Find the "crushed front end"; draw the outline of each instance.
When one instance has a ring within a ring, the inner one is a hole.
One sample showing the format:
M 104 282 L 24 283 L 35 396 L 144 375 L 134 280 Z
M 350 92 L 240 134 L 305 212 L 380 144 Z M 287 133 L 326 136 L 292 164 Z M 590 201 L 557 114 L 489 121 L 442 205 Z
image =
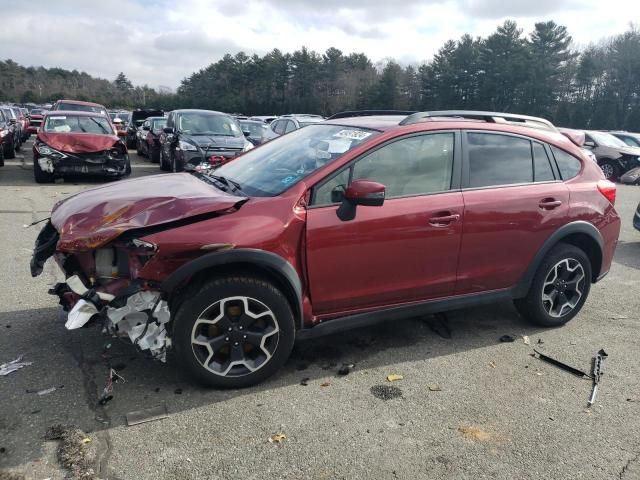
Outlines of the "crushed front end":
M 85 174 L 86 175 L 97 175 L 111 177 L 119 177 L 127 174 L 128 154 L 124 145 L 117 143 L 110 148 L 93 152 L 74 153 L 56 149 L 40 141 L 36 141 L 33 148 L 34 162 L 38 162 L 42 171 L 57 176 Z
M 138 279 L 138 272 L 156 251 L 155 246 L 137 239 L 119 239 L 105 247 L 85 252 L 65 253 L 55 250 L 59 239 L 59 233 L 49 220 L 37 238 L 31 264 L 32 277 L 40 274 L 47 259 L 53 257 L 66 276 L 66 281 L 55 285 L 49 292 L 57 297 L 67 315 L 66 328 L 72 330 L 85 326 L 90 322 L 101 322 L 104 332 L 114 336 L 127 338 L 140 350 L 149 352 L 151 356 L 162 361 L 166 361 L 166 353 L 171 344 L 168 328 L 170 317 L 167 301 L 163 299 L 158 284 Z

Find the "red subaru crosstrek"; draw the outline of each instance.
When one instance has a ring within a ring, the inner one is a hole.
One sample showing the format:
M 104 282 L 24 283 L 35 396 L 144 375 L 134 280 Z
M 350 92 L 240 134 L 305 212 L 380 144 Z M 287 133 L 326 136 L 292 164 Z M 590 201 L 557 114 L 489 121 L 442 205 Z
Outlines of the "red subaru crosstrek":
M 520 313 L 535 324 L 558 327 L 573 318 L 585 303 L 592 283 L 602 278 L 610 268 L 621 224 L 614 206 L 616 186 L 605 180 L 600 168 L 546 120 L 509 114 L 458 111 L 417 113 L 406 116 L 342 114 L 275 139 L 208 174 L 161 175 L 135 179 L 86 191 L 59 202 L 38 238 L 31 265 L 33 275 L 39 275 L 48 257 L 53 256 L 68 278 L 53 289 L 66 311 L 66 325 L 70 330 L 98 320 L 112 334 L 129 338 L 138 348 L 162 360 L 172 348 L 188 372 L 211 386 L 240 387 L 254 384 L 273 374 L 286 360 L 296 340 L 385 320 L 457 308 L 503 299 L 513 299 Z

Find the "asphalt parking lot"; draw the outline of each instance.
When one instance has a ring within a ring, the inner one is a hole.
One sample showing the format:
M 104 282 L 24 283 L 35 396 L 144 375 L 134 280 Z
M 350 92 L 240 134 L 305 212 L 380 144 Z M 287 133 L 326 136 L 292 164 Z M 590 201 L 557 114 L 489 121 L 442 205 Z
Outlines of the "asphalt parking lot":
M 46 217 L 55 201 L 102 183 L 82 180 L 38 186 L 33 180 L 29 143 L 21 156 L 0 170 L 0 365 L 22 355 L 33 364 L 0 378 L 0 469 L 34 479 L 62 479 L 68 474 L 57 460 L 58 442 L 44 440 L 46 429 L 54 424 L 75 425 L 87 433 L 91 467 L 100 479 L 337 478 L 575 479 L 640 479 L 640 341 L 638 334 L 640 270 L 640 234 L 630 224 L 639 198 L 640 188 L 619 185 L 617 207 L 624 224 L 611 274 L 595 286 L 580 316 L 561 329 L 544 329 L 528 326 L 509 303 L 452 312 L 445 323 L 430 318 L 416 318 L 297 345 L 293 356 L 279 374 L 257 387 L 234 391 L 207 390 L 190 383 L 172 363 L 161 364 L 137 354 L 132 346 L 102 336 L 97 327 L 68 332 L 57 319 L 56 301 L 46 292 L 61 276 L 51 261 L 42 276 L 32 279 L 27 268 L 39 226 L 24 229 L 23 225 Z M 602 347 L 610 354 L 596 405 L 586 408 L 592 384 L 532 357 L 533 347 L 582 369 L 589 370 L 591 357 Z M 169 418 L 127 427 L 124 416 L 131 411 L 166 405 Z M 114 386 L 113 399 L 104 405 L 97 404 L 108 377 L 108 361 L 126 381 Z M 134 177 L 159 173 L 159 168 L 132 153 Z M 287 437 L 279 443 L 268 442 L 270 436 L 282 433 Z M 513 343 L 498 342 L 504 333 L 517 337 Z M 347 376 L 337 375 L 344 364 L 353 366 Z M 389 384 L 387 375 L 400 374 L 405 378 Z M 53 387 L 55 391 L 41 395 L 36 393 Z M 377 385 L 397 387 L 384 391 Z

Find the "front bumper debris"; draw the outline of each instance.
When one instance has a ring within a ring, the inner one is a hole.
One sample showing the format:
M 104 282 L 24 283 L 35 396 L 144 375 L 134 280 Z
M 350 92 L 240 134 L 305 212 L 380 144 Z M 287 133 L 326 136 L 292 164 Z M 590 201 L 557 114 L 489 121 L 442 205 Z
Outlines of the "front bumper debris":
M 161 298 L 160 291 L 139 290 L 128 296 L 119 296 L 95 289 L 88 289 L 78 277 L 74 275 L 68 278 L 65 284 L 60 284 L 51 292 L 58 294 L 62 303 L 67 302 L 69 298 L 64 294 L 69 291 L 78 296 L 77 300 L 67 316 L 65 327 L 70 330 L 80 328 L 92 321 L 102 321 L 104 327 L 103 332 L 113 336 L 127 338 L 140 350 L 149 352 L 153 358 L 166 362 L 166 351 L 171 347 L 171 341 L 167 329 L 167 325 L 171 319 L 170 313 L 167 302 Z
M 59 155 L 45 156 L 39 156 L 37 159 L 40 168 L 45 172 L 56 175 L 73 175 L 77 174 L 96 175 L 111 177 L 122 176 L 126 174 L 126 168 L 128 160 L 128 155 L 120 155 L 114 156 L 108 151 L 82 154 L 75 154 L 65 153 L 61 159 Z

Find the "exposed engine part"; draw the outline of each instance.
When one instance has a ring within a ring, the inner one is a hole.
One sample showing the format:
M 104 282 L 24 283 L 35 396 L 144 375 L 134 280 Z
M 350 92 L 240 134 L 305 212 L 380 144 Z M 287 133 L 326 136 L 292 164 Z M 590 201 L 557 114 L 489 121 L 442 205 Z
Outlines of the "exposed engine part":
M 120 308 L 108 307 L 106 311 L 108 320 L 107 331 L 118 336 L 128 336 L 131 342 L 142 350 L 148 350 L 153 357 L 162 361 L 166 361 L 166 352 L 171 344 L 171 339 L 167 336 L 166 324 L 171 320 L 167 302 L 160 299 L 160 292 L 141 291 L 129 297 L 126 305 Z
M 99 279 L 105 278 L 109 279 L 117 277 L 118 271 L 115 255 L 115 250 L 112 248 L 100 248 L 95 251 L 95 266 L 96 274 Z

